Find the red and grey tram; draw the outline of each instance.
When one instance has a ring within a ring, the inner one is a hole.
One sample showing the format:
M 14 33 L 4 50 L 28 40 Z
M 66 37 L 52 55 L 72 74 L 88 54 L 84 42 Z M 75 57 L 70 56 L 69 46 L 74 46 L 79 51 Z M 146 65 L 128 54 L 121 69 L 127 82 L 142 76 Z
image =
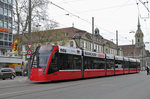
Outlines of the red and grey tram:
M 63 80 L 76 79 L 94 77 L 105 76 L 122 74 L 135 73 L 140 72 L 140 60 L 136 59 L 118 56 L 116 56 L 109 54 L 98 53 L 89 51 L 82 50 L 77 48 L 73 48 L 61 46 L 40 46 L 38 47 L 37 47 L 35 52 L 32 55 L 31 65 L 31 69 L 30 80 L 33 81 L 54 81 Z

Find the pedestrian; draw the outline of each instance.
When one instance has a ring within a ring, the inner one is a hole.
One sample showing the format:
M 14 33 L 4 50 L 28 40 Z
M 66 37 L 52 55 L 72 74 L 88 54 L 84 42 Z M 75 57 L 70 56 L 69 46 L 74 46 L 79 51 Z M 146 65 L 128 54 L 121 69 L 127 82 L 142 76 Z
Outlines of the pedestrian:
M 149 75 L 149 69 L 148 65 L 146 69 L 147 71 L 147 75 Z

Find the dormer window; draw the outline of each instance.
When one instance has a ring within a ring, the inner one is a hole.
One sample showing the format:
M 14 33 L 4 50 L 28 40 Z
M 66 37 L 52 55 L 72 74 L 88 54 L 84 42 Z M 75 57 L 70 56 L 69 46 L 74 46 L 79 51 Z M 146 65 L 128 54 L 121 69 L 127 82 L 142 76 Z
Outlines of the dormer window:
M 138 39 L 138 42 L 140 42 L 140 39 Z

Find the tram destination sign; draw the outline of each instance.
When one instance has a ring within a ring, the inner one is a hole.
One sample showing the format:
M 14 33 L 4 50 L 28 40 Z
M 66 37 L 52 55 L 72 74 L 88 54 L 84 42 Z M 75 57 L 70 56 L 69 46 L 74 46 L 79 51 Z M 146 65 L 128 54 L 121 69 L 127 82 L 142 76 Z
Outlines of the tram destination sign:
M 114 55 L 110 54 L 106 54 L 106 58 L 109 59 L 114 59 Z
M 71 54 L 78 55 L 82 55 L 82 51 L 79 49 L 74 48 L 70 48 L 62 46 L 59 46 L 59 53 Z
M 101 58 L 105 58 L 105 54 L 101 53 L 92 52 L 88 51 L 84 51 L 84 56 L 97 57 Z

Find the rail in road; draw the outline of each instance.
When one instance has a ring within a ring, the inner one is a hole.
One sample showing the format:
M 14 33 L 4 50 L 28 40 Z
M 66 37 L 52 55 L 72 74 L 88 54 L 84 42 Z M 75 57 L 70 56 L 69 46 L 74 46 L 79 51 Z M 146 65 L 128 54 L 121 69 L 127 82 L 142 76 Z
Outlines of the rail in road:
M 104 77 L 88 79 L 71 81 L 60 82 L 38 83 L 33 83 L 29 81 L 25 78 L 17 78 L 13 80 L 3 80 L 5 81 L 0 80 L 0 99 L 28 99 L 26 98 L 35 99 L 83 99 L 110 99 L 108 98 L 115 99 L 150 99 L 150 94 L 149 96 L 150 88 L 149 84 L 150 80 L 150 75 L 147 76 L 145 71 L 137 74 L 122 75 L 109 77 Z

